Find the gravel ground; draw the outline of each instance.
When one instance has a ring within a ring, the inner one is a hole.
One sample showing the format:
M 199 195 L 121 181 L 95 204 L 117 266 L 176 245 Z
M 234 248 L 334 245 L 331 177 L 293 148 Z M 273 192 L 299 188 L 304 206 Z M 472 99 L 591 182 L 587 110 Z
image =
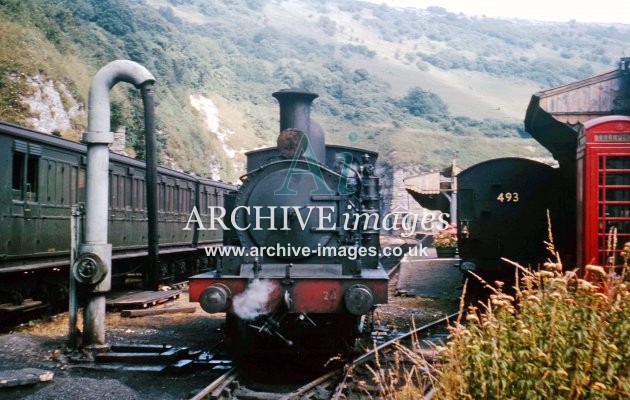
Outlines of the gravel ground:
M 44 369 L 55 373 L 53 382 L 14 388 L 0 388 L 0 399 L 53 400 L 74 399 L 91 400 L 109 400 L 144 399 L 169 400 L 189 398 L 194 389 L 200 390 L 209 383 L 214 375 L 206 370 L 182 375 L 149 372 L 88 370 L 67 362 L 65 347 L 67 328 L 67 314 L 61 314 L 46 320 L 34 321 L 18 328 L 12 333 L 0 335 L 0 370 L 17 369 L 28 367 Z M 223 316 L 210 316 L 198 308 L 194 314 L 174 314 L 136 318 L 121 318 L 118 313 L 108 313 L 106 337 L 109 344 L 123 343 L 142 344 L 170 344 L 178 347 L 186 346 L 192 349 L 208 350 L 221 339 L 220 329 L 223 322 Z M 182 306 L 189 305 L 186 292 L 170 306 Z
M 413 319 L 416 328 L 453 313 L 457 311 L 459 306 L 459 301 L 448 299 L 437 299 L 421 297 L 398 297 L 394 296 L 396 276 L 393 276 L 390 282 L 390 296 L 389 303 L 378 307 L 376 316 L 382 323 L 394 325 L 394 327 L 400 331 L 407 331 L 411 327 Z M 395 282 L 393 290 L 391 281 Z
M 459 300 L 445 299 L 439 299 L 424 297 L 399 297 L 395 296 L 398 276 L 398 272 L 394 272 L 390 277 L 389 288 L 389 303 L 385 305 L 379 306 L 375 318 L 382 324 L 391 325 L 400 331 L 408 331 L 412 323 L 412 319 L 415 323 L 416 327 L 423 325 L 457 311 L 459 307 Z M 412 239 L 402 239 L 397 237 L 385 236 L 381 236 L 381 246 L 403 246 L 417 243 L 417 241 Z
M 204 387 L 212 380 L 214 375 L 206 370 L 179 375 L 161 373 L 93 370 L 77 368 L 75 364 L 68 364 L 65 352 L 65 343 L 67 331 L 67 314 L 62 314 L 45 320 L 35 321 L 22 326 L 7 334 L 0 335 L 0 370 L 18 369 L 30 367 L 52 371 L 55 375 L 52 382 L 14 388 L 0 388 L 0 399 L 55 400 L 74 399 L 91 400 L 118 400 L 135 399 L 170 400 L 187 398 Z M 220 329 L 224 319 L 222 315 L 211 316 L 202 311 L 198 306 L 195 314 L 170 314 L 137 318 L 122 318 L 119 313 L 108 313 L 106 322 L 108 343 L 169 344 L 179 347 L 186 346 L 192 349 L 208 350 L 221 339 Z M 400 298 L 393 295 L 396 284 L 396 273 L 390 282 L 390 304 L 379 307 L 375 315 L 377 324 L 389 326 L 402 331 L 408 329 L 413 318 L 417 327 L 457 310 L 457 301 L 420 298 Z M 189 306 L 188 295 L 185 291 L 181 297 L 168 306 Z

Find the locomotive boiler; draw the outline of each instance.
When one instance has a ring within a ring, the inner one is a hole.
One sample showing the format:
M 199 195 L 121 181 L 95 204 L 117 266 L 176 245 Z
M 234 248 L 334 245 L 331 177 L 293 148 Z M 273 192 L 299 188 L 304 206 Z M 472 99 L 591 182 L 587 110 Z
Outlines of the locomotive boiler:
M 226 313 L 226 333 L 241 354 L 269 346 L 291 347 L 292 352 L 336 348 L 352 341 L 358 332 L 360 318 L 378 304 L 387 302 L 387 274 L 379 263 L 379 230 L 374 223 L 380 216 L 379 178 L 374 174 L 377 153 L 350 147 L 326 145 L 322 128 L 310 118 L 310 105 L 318 95 L 300 90 L 283 90 L 272 94 L 280 104 L 280 133 L 277 147 L 257 150 L 247 153 L 247 173 L 241 178 L 243 183 L 239 190 L 226 195 L 226 208 L 215 222 L 224 226 L 224 245 L 218 258 L 216 270 L 190 277 L 190 301 L 198 302 L 207 313 Z M 209 229 L 207 220 L 197 222 L 197 229 Z

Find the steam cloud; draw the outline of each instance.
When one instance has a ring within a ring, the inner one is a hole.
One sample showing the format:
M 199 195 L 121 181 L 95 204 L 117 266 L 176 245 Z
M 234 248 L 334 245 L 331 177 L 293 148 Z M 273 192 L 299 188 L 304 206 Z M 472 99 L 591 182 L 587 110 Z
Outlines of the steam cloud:
M 243 320 L 251 320 L 268 311 L 265 307 L 274 288 L 274 283 L 270 281 L 255 279 L 252 282 L 244 292 L 234 297 L 233 302 L 233 308 L 236 315 Z

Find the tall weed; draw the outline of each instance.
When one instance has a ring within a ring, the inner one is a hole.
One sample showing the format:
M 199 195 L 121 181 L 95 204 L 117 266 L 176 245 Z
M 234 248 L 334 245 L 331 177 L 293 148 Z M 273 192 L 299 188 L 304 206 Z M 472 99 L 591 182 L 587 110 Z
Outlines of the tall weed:
M 439 349 L 441 362 L 434 370 L 436 381 L 436 399 L 618 399 L 630 397 L 629 359 L 630 323 L 630 294 L 627 283 L 617 274 L 607 274 L 603 268 L 596 266 L 585 267 L 593 274 L 599 274 L 607 289 L 580 278 L 574 272 L 562 273 L 562 265 L 558 262 L 547 262 L 542 270 L 533 272 L 518 265 L 514 295 L 503 293 L 500 283 L 486 304 L 469 306 L 465 317 L 467 325 L 456 324 L 452 326 L 449 343 Z M 620 276 L 626 276 L 627 261 Z

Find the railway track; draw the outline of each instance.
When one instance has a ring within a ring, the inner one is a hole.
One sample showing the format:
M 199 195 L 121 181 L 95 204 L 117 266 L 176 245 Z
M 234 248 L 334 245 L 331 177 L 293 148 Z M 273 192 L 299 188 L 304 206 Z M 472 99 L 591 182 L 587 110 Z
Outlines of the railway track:
M 238 367 L 234 367 L 220 376 L 189 400 L 223 399 L 221 398 L 232 398 L 230 387 L 235 382 L 239 375 L 239 371 Z
M 384 391 L 394 388 L 384 388 L 383 380 L 388 379 L 388 368 L 404 368 L 408 363 L 398 357 L 395 352 L 401 352 L 403 348 L 419 357 L 427 357 L 420 349 L 420 340 L 426 340 L 426 334 L 435 328 L 443 330 L 448 322 L 456 319 L 458 314 L 454 313 L 412 330 L 400 336 L 373 348 L 343 366 L 326 373 L 288 393 L 258 392 L 240 386 L 238 378 L 242 378 L 241 370 L 235 367 L 219 377 L 190 400 L 227 400 L 240 399 L 293 400 L 350 399 L 355 398 L 359 399 L 365 396 L 377 397 Z M 430 382 L 427 377 L 424 392 L 430 392 Z
M 281 400 L 314 399 L 327 387 L 334 386 L 334 390 L 330 392 L 330 399 L 338 399 L 361 398 L 366 394 L 376 398 L 384 389 L 381 381 L 383 377 L 387 379 L 387 373 L 384 368 L 400 362 L 393 353 L 401 348 L 405 342 L 411 342 L 411 346 L 407 345 L 407 348 L 417 347 L 420 342 L 420 336 L 430 330 L 444 326 L 457 317 L 457 312 L 412 330 L 398 337 L 373 348 L 340 369 L 330 372 L 307 384 L 297 390 L 282 397 Z M 373 382 L 369 382 L 371 377 Z

